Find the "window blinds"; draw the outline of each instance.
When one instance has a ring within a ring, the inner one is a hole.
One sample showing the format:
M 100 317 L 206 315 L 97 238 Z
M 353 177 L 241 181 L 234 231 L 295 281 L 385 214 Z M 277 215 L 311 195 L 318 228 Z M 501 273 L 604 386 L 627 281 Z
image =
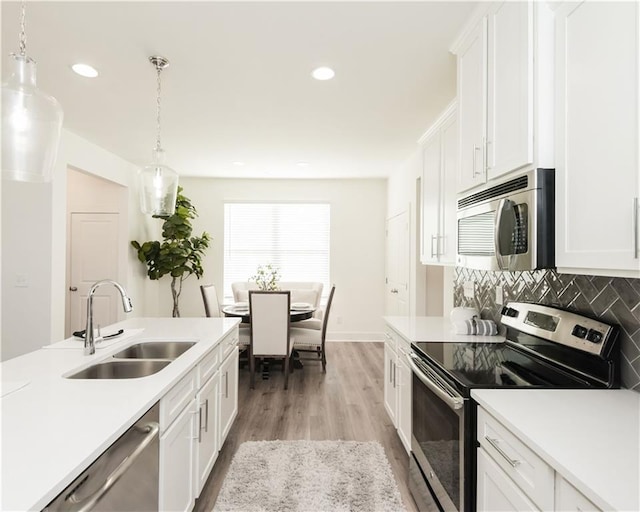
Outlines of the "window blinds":
M 329 267 L 330 241 L 330 205 L 323 203 L 225 203 L 224 210 L 224 293 L 226 302 L 232 298 L 231 282 L 246 281 L 254 275 L 259 265 L 271 264 L 280 270 L 280 281 L 315 281 L 323 283 L 323 296 L 327 296 L 330 288 Z

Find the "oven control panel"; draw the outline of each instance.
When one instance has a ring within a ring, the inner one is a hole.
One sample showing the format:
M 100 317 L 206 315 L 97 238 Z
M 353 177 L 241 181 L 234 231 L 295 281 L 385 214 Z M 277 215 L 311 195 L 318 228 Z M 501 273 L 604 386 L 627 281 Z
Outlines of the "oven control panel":
M 502 323 L 523 332 L 536 336 L 589 353 L 604 357 L 607 352 L 609 340 L 613 341 L 615 334 L 615 327 L 593 319 L 575 313 L 537 304 L 511 302 L 502 308 Z

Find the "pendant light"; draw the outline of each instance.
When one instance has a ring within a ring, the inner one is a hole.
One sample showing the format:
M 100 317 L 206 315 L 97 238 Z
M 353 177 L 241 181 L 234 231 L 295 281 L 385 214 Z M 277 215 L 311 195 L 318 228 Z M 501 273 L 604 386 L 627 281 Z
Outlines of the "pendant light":
M 30 182 L 47 182 L 51 180 L 51 173 L 56 157 L 64 114 L 57 100 L 36 88 L 36 62 L 26 55 L 26 35 L 25 28 L 26 2 L 21 3 L 21 16 L 18 54 L 11 54 L 12 75 L 2 85 L 2 176 L 7 179 Z
M 156 106 L 157 134 L 156 145 L 152 153 L 152 162 L 139 170 L 140 193 L 141 209 L 143 213 L 158 217 L 168 217 L 174 214 L 178 185 L 178 173 L 164 164 L 164 152 L 161 147 L 160 136 L 160 123 L 161 105 L 160 101 L 161 89 L 161 82 L 160 78 L 162 70 L 168 66 L 169 62 L 166 58 L 159 56 L 150 56 L 149 61 L 155 66 L 157 73 L 157 99 Z

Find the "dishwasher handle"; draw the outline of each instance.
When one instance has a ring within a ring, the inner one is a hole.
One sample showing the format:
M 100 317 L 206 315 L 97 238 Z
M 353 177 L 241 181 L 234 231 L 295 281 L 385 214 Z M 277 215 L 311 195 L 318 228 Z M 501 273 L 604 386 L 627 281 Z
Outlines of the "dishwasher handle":
M 138 457 L 159 434 L 160 427 L 158 422 L 148 422 L 143 428 L 146 434 L 142 440 L 136 447 L 118 466 L 106 479 L 99 489 L 90 496 L 86 498 L 77 512 L 86 512 L 91 510 L 99 501 L 130 467 Z M 73 494 L 68 499 L 73 501 L 75 496 Z

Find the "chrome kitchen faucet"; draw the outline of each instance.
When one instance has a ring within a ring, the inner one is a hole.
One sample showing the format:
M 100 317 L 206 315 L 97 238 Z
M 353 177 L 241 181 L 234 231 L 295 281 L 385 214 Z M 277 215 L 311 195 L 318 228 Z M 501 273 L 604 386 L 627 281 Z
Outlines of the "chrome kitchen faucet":
M 94 284 L 89 291 L 87 301 L 87 319 L 85 332 L 84 351 L 84 355 L 91 355 L 95 353 L 95 340 L 93 326 L 93 296 L 97 288 L 105 284 L 112 284 L 119 292 L 121 296 L 124 312 L 128 313 L 132 311 L 132 305 L 131 300 L 128 296 L 124 287 L 115 281 L 111 280 L 101 280 Z

